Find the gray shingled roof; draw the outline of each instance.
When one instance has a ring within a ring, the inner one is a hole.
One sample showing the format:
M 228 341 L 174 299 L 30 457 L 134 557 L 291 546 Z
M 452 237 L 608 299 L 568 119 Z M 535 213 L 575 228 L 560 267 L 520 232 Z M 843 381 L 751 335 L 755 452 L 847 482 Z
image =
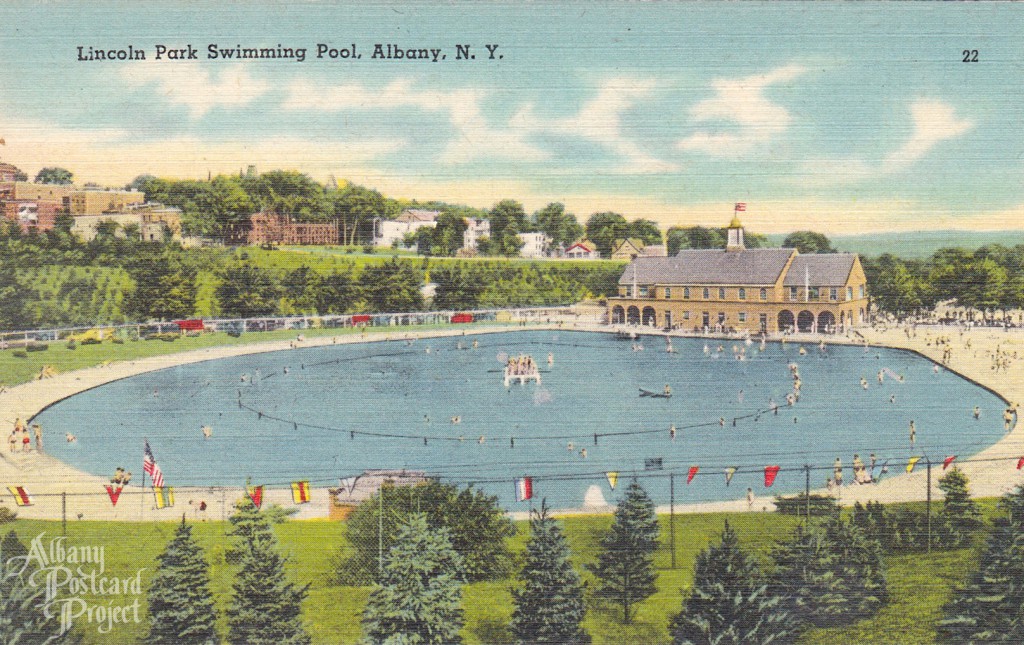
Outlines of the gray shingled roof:
M 627 286 L 635 281 L 639 284 L 672 284 L 773 285 L 779 277 L 793 251 L 792 249 L 746 249 L 741 251 L 707 250 L 683 250 L 673 257 L 638 257 L 625 269 L 618 283 Z
M 784 280 L 784 286 L 803 286 L 806 280 L 812 286 L 844 286 L 852 269 L 856 255 L 851 253 L 835 253 L 829 254 L 798 255 L 794 260 Z

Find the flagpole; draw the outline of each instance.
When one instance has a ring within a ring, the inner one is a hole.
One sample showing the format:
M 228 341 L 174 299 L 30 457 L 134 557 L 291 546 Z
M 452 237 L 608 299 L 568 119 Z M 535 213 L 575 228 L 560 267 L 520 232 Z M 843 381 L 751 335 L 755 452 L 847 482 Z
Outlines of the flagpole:
M 931 507 L 932 492 L 931 481 L 931 461 L 926 456 L 927 468 L 927 492 L 926 496 L 927 504 L 927 533 L 928 537 L 927 552 L 931 553 L 931 536 L 932 530 Z
M 145 481 L 146 477 L 145 460 L 145 447 L 148 443 L 148 438 L 144 438 L 144 460 L 142 474 L 142 489 L 140 495 L 140 522 L 144 519 L 145 491 Z

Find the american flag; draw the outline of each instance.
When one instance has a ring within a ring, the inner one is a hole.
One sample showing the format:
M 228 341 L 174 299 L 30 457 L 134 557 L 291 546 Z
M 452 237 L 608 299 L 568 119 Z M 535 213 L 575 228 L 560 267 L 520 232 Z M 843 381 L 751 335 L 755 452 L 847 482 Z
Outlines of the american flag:
M 735 212 L 745 212 L 746 208 L 746 203 L 735 203 Z
M 143 466 L 143 471 L 151 476 L 154 487 L 160 488 L 164 486 L 164 482 L 161 469 L 156 462 L 147 439 L 145 440 Z

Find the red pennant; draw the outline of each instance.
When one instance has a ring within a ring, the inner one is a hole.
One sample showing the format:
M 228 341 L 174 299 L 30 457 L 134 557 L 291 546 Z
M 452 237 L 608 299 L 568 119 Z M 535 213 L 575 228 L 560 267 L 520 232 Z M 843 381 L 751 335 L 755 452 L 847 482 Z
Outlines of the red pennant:
M 109 496 L 113 506 L 116 506 L 120 495 L 123 489 L 123 486 L 118 486 L 116 490 L 110 485 L 106 485 L 105 488 Z
M 687 484 L 690 484 L 699 470 L 699 466 L 694 466 L 689 469 L 687 480 Z
M 1024 457 L 1022 457 L 1018 460 L 1017 464 L 1016 469 L 1019 470 L 1023 467 L 1024 467 Z
M 261 509 L 263 486 L 261 485 L 249 488 L 247 492 L 249 497 L 257 509 Z
M 764 483 L 765 487 L 771 487 L 773 484 L 780 469 L 780 467 L 776 465 L 769 466 L 765 466 L 764 471 Z
M 947 470 L 948 466 L 958 457 L 955 455 L 951 456 L 947 456 L 944 461 L 943 464 L 943 470 Z

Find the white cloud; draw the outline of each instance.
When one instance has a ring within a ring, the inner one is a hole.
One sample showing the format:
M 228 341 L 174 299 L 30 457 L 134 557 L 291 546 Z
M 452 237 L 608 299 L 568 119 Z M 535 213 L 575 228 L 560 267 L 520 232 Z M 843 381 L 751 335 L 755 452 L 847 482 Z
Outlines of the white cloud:
M 870 161 L 858 158 L 820 159 L 803 164 L 803 173 L 792 176 L 792 180 L 801 183 L 810 182 L 819 185 L 849 184 L 898 173 L 908 168 L 943 141 L 961 136 L 972 129 L 975 125 L 971 121 L 957 118 L 952 107 L 942 101 L 919 99 L 909 107 L 913 127 L 910 137 L 898 148 L 876 160 Z
M 522 161 L 533 161 L 547 158 L 547 153 L 525 141 L 523 131 L 510 125 L 503 128 L 492 126 L 482 112 L 481 104 L 491 93 L 485 90 L 466 88 L 447 92 L 435 90 L 416 90 L 409 80 L 399 79 L 378 90 L 371 89 L 359 84 L 348 84 L 325 88 L 317 87 L 307 81 L 297 80 L 291 86 L 282 108 L 290 110 L 339 111 L 358 109 L 363 110 L 389 110 L 412 107 L 425 111 L 446 114 L 455 132 L 439 159 L 446 164 L 462 164 L 479 158 L 500 157 Z
M 393 153 L 405 145 L 405 140 L 384 138 L 348 141 L 342 141 L 329 137 L 316 138 L 296 137 L 253 137 L 242 140 L 221 140 L 193 137 L 176 137 L 142 142 L 123 130 L 81 130 L 41 122 L 11 120 L 0 115 L 0 129 L 8 144 L 2 149 L 4 160 L 19 166 L 30 175 L 43 166 L 58 165 L 73 170 L 77 182 L 91 181 L 112 185 L 123 184 L 139 174 L 150 173 L 162 176 L 206 178 L 207 174 L 236 173 L 249 164 L 255 164 L 262 170 L 280 168 L 300 170 L 322 180 L 329 174 L 344 177 L 354 172 L 364 172 L 382 155 Z
M 957 120 L 952 107 L 940 101 L 926 100 L 918 100 L 910 107 L 914 126 L 912 137 L 897 150 L 886 156 L 880 168 L 884 174 L 896 172 L 904 169 L 925 155 L 937 144 L 945 140 L 957 137 L 972 129 L 974 124 L 968 120 Z
M 790 82 L 806 72 L 805 68 L 797 65 L 788 65 L 769 72 L 737 79 L 717 79 L 712 82 L 716 95 L 699 102 L 690 109 L 690 115 L 694 123 L 705 123 L 719 121 L 729 122 L 733 124 L 729 131 L 697 130 L 677 143 L 678 150 L 697 151 L 720 157 L 735 157 L 749 152 L 756 147 L 769 141 L 786 130 L 793 119 L 785 108 L 768 100 L 764 94 L 765 89 L 773 85 Z
M 638 101 L 650 95 L 656 87 L 654 81 L 621 78 L 607 80 L 600 86 L 596 95 L 581 106 L 580 110 L 573 116 L 546 122 L 537 117 L 528 104 L 516 119 L 517 126 L 523 129 L 560 135 L 572 135 L 597 143 L 616 153 L 626 162 L 620 169 L 621 172 L 633 174 L 672 172 L 679 169 L 676 164 L 656 158 L 632 140 L 628 139 L 622 132 L 622 115 L 635 107 Z
M 251 77 L 243 65 L 239 64 L 221 67 L 216 77 L 205 67 L 193 62 L 165 63 L 152 61 L 136 63 L 123 67 L 120 73 L 129 85 L 137 87 L 156 85 L 158 94 L 169 102 L 187 107 L 192 118 L 199 119 L 216 106 L 243 106 L 252 102 L 267 92 L 270 87 L 269 82 Z

